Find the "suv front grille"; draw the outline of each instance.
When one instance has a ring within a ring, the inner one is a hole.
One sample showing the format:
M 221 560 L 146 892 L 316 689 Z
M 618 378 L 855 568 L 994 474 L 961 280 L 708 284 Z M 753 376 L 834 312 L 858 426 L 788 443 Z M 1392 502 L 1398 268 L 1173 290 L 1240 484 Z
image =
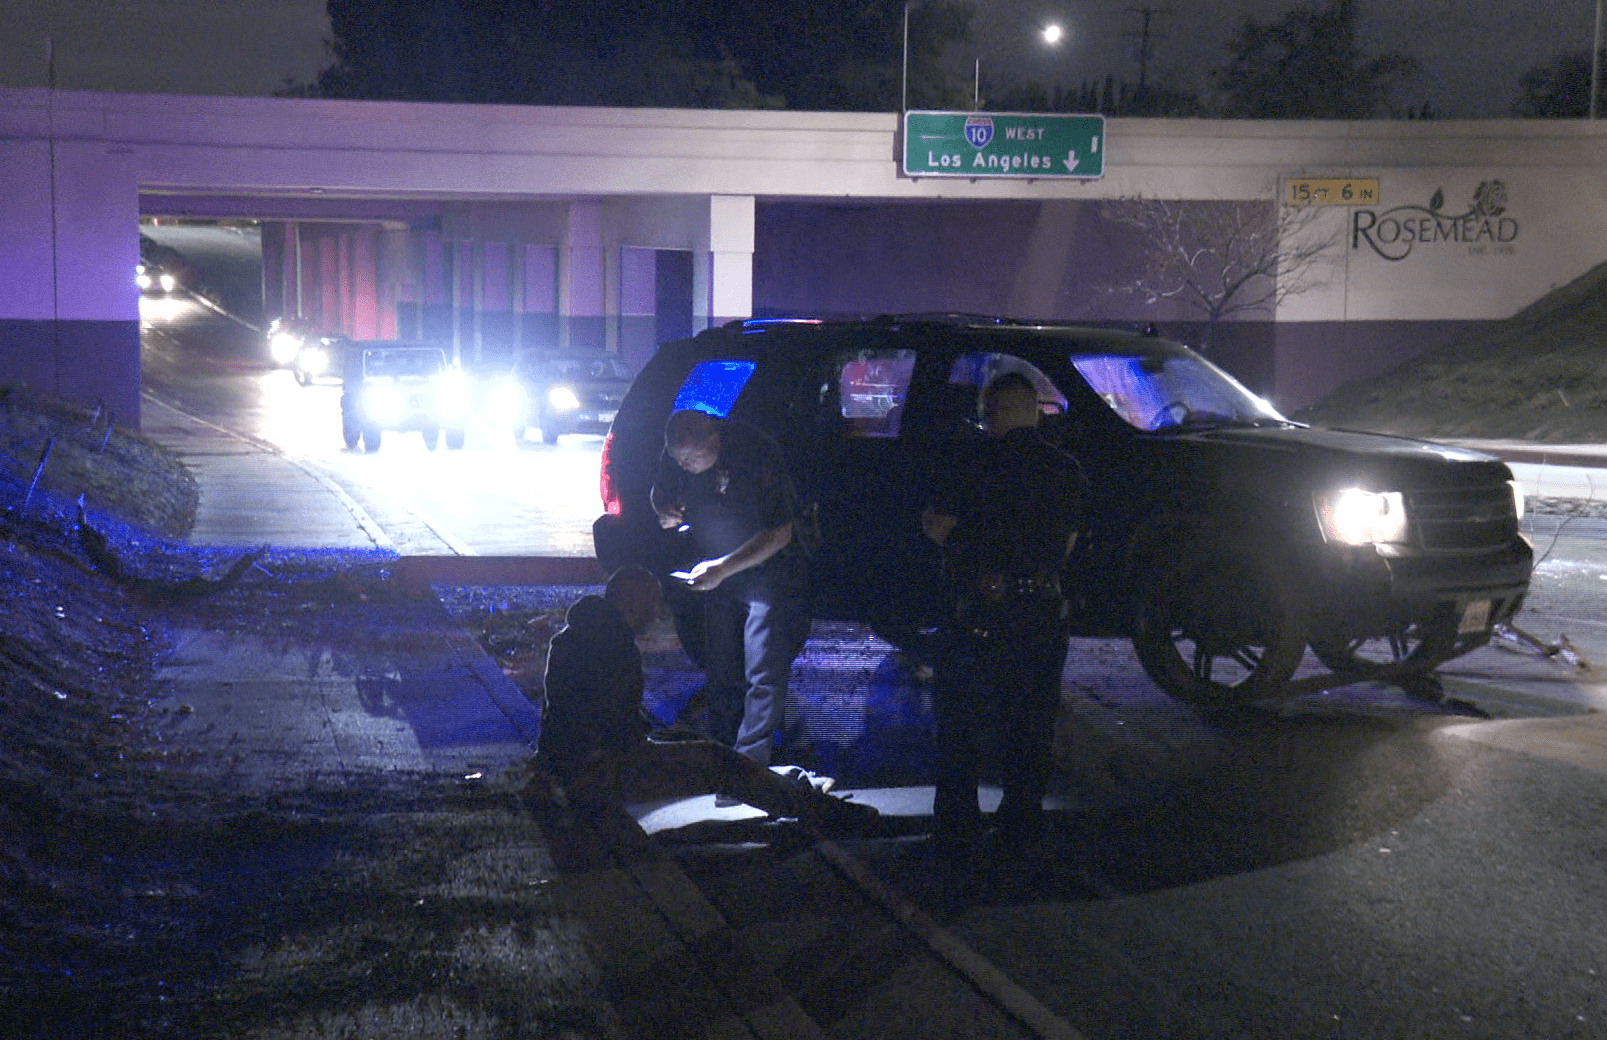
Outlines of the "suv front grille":
M 1510 488 L 1504 484 L 1484 487 L 1410 492 L 1406 496 L 1407 514 L 1415 532 L 1418 544 L 1426 550 L 1479 550 L 1497 548 L 1510 542 L 1517 535 L 1517 522 L 1514 512 Z

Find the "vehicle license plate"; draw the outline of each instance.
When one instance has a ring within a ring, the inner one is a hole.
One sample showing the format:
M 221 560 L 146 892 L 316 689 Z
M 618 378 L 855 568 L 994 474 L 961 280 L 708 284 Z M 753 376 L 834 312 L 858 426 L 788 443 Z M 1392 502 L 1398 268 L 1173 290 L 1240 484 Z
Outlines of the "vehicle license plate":
M 1490 601 L 1486 600 L 1477 600 L 1469 603 L 1464 607 L 1458 628 L 1458 634 L 1467 634 L 1483 632 L 1489 627 Z

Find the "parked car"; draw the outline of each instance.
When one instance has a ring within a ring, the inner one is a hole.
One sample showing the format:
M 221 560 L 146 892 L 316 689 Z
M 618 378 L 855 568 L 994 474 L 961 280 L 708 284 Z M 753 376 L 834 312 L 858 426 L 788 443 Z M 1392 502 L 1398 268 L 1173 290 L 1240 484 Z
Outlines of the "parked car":
M 1124 331 L 986 321 L 893 318 L 849 323 L 738 322 L 660 347 L 627 394 L 603 450 L 601 481 L 605 512 L 594 525 L 595 548 L 605 569 L 636 561 L 664 575 L 690 563 L 683 534 L 660 530 L 648 499 L 668 413 L 686 406 L 749 421 L 777 438 L 820 531 L 812 562 L 815 617 L 861 621 L 897 644 L 914 646 L 949 610 L 937 549 L 922 534 L 918 515 L 933 491 L 977 445 L 977 390 L 998 372 L 1022 371 L 1039 389 L 1043 433 L 1080 459 L 1092 487 L 1092 514 L 1063 576 L 1074 597 L 1074 635 L 1129 638 L 1144 669 L 1165 691 L 1188 702 L 1222 705 L 1282 693 L 1309 645 L 1323 665 L 1344 677 L 1407 680 L 1481 644 L 1523 603 L 1532 571 L 1532 547 L 1519 532 L 1523 495 L 1504 462 L 1477 452 L 1377 434 L 1313 428 L 1289 421 L 1203 356 L 1168 340 Z M 685 633 L 696 642 L 695 614 L 674 582 L 666 582 Z
M 539 429 L 542 441 L 552 444 L 563 434 L 580 433 L 606 434 L 635 375 L 628 364 L 616 356 L 603 354 L 561 354 L 533 350 L 520 353 L 506 376 L 491 388 L 488 406 L 494 421 L 511 429 L 514 440 L 522 440 L 530 427 Z
M 469 410 L 469 393 L 461 371 L 447 364 L 445 351 L 436 345 L 387 341 L 351 341 L 343 374 L 341 405 L 343 440 L 349 449 L 361 443 L 366 452 L 378 452 L 384 431 L 420 431 L 426 446 L 434 451 L 443 435 L 448 449 L 462 449 Z

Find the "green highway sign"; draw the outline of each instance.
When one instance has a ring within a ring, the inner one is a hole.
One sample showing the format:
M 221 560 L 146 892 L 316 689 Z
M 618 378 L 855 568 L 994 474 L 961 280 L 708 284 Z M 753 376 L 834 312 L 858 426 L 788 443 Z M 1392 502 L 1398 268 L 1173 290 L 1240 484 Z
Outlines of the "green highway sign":
M 1104 119 L 1103 115 L 912 111 L 905 112 L 903 173 L 910 177 L 946 176 L 956 177 L 1096 179 L 1102 176 L 1104 161 Z

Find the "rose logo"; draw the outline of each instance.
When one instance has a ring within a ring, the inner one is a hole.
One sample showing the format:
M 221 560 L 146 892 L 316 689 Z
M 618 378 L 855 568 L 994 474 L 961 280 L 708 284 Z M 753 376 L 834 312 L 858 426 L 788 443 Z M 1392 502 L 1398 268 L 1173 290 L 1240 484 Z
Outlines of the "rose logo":
M 1474 193 L 1472 208 L 1474 213 L 1483 217 L 1494 217 L 1500 215 L 1507 207 L 1507 190 L 1505 185 L 1499 178 L 1487 181 L 1481 182 Z

